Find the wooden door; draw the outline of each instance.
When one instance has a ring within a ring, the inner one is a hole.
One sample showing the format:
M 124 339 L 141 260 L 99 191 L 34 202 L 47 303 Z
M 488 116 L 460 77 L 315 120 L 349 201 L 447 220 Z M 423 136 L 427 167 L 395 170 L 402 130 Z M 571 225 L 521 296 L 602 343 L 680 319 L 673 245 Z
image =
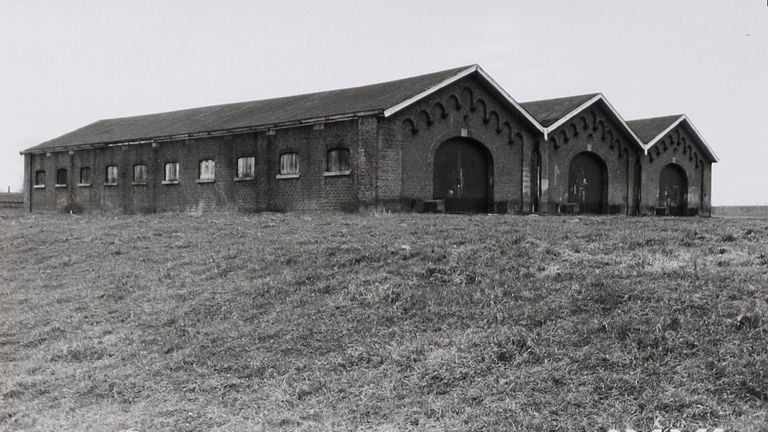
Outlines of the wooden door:
M 677 165 L 669 164 L 662 169 L 660 176 L 659 191 L 659 206 L 668 208 L 671 215 L 681 216 L 685 214 L 687 198 L 687 179 L 685 173 L 682 168 Z
M 435 154 L 434 167 L 434 199 L 444 199 L 447 212 L 488 212 L 491 198 L 492 166 L 487 150 L 480 144 L 467 139 L 452 139 L 442 143 Z
M 590 213 L 599 214 L 604 212 L 607 192 L 607 177 L 605 164 L 599 157 L 591 153 L 584 152 L 577 155 L 572 159 L 569 170 L 569 202 L 578 204 L 579 213 Z

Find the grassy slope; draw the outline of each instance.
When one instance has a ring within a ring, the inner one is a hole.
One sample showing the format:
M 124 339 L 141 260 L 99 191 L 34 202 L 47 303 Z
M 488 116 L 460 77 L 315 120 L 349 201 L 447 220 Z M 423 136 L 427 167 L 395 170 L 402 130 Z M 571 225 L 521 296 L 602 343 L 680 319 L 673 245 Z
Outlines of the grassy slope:
M 759 430 L 768 422 L 768 219 L 569 218 L 561 217 L 399 215 L 380 218 L 350 215 L 161 215 L 110 217 L 2 213 L 0 221 L 0 430 L 347 430 L 594 430 L 607 427 L 649 429 L 655 423 L 689 428 L 727 426 L 740 431 Z

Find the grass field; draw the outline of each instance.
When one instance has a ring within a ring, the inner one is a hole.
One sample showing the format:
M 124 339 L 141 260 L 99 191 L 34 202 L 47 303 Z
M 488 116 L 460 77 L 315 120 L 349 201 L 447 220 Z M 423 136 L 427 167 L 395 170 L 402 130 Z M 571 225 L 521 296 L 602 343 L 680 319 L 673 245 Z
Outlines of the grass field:
M 202 215 L 166 214 L 139 216 L 41 215 L 8 212 L 0 214 L 0 430 L 189 431 L 292 430 L 577 431 L 674 426 L 686 429 L 724 427 L 731 431 L 765 431 L 768 415 L 768 219 L 412 215 L 206 214 Z

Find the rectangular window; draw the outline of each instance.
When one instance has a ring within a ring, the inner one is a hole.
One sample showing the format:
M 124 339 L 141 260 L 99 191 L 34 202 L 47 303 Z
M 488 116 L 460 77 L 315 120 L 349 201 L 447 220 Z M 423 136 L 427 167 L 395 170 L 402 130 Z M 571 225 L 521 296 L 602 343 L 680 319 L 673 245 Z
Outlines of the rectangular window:
M 255 177 L 255 157 L 240 157 L 237 161 L 237 178 L 243 179 L 244 178 L 251 178 Z
M 279 171 L 280 175 L 299 175 L 299 164 L 298 153 L 285 153 L 280 156 L 280 169 Z
M 105 184 L 110 185 L 116 185 L 118 181 L 118 171 L 117 166 L 113 165 L 109 165 L 111 166 L 107 166 L 106 171 Z
M 327 152 L 326 173 L 333 174 L 347 174 L 350 172 L 349 163 L 349 149 L 339 148 L 341 149 L 332 149 Z
M 178 183 L 179 179 L 179 162 L 169 162 L 165 164 L 165 171 L 164 178 L 163 182 L 168 183 Z
M 199 175 L 198 179 L 203 182 L 207 182 L 214 181 L 215 177 L 215 161 L 208 159 L 210 160 L 202 160 L 199 165 Z
M 34 187 L 37 188 L 44 188 L 45 186 L 45 171 L 43 170 L 39 170 L 35 172 L 35 178 Z
M 91 168 L 89 167 L 84 167 L 80 169 L 80 172 L 79 185 L 90 185 L 91 183 Z
M 65 169 L 58 169 L 57 172 L 56 178 L 56 182 L 55 186 L 58 187 L 66 187 L 67 183 L 67 170 Z
M 147 166 L 142 164 L 134 165 L 133 176 L 133 184 L 146 184 L 147 180 Z

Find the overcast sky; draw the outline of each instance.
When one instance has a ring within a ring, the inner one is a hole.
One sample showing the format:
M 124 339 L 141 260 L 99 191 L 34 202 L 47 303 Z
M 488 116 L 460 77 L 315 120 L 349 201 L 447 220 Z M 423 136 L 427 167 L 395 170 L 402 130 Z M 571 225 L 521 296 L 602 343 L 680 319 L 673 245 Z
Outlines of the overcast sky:
M 66 1 L 0 0 L 0 188 L 21 189 L 23 166 L 21 150 L 101 119 L 347 87 L 385 81 L 470 64 L 478 63 L 518 101 L 523 101 L 602 91 L 626 120 L 685 112 L 722 160 L 713 167 L 713 205 L 768 204 L 768 6 L 765 0 L 535 0 L 469 1 L 452 0 L 322 1 L 261 0 L 171 1 Z

